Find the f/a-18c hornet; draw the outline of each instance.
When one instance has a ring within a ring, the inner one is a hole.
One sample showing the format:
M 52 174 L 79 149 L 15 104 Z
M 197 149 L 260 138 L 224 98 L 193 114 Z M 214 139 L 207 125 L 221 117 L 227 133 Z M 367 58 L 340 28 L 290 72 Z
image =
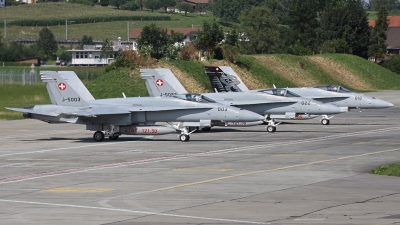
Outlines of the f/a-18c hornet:
M 260 92 L 283 96 L 291 96 L 295 95 L 335 105 L 339 107 L 348 107 L 348 109 L 365 109 L 386 108 L 395 106 L 392 103 L 373 97 L 358 93 L 353 92 L 339 85 L 322 85 L 313 87 L 293 88 L 274 88 L 255 90 L 249 90 L 232 68 L 228 66 L 220 66 L 218 67 L 206 67 L 206 72 L 216 92 L 224 92 L 228 91 L 241 92 Z M 321 123 L 324 125 L 329 125 L 331 117 L 327 115 L 322 115 Z M 216 76 L 214 71 L 218 69 L 223 74 L 223 78 Z
M 278 124 L 274 122 L 274 118 L 287 118 L 306 117 L 313 114 L 337 114 L 343 111 L 338 107 L 330 104 L 325 104 L 314 100 L 297 97 L 287 97 L 268 95 L 261 93 L 251 92 L 211 93 L 193 94 L 187 93 L 186 89 L 184 88 L 169 69 L 161 68 L 157 69 L 141 69 L 141 77 L 145 80 L 150 96 L 175 96 L 184 99 L 206 98 L 222 104 L 241 108 L 252 111 L 264 116 L 264 121 L 268 123 L 267 130 L 269 132 L 275 132 Z M 258 120 L 253 123 L 239 124 L 240 125 L 257 125 L 261 123 Z
M 59 74 L 55 71 L 41 71 L 41 79 L 46 85 L 52 104 L 44 105 L 37 105 L 24 108 L 8 108 L 6 109 L 22 112 L 24 117 L 36 119 L 50 123 L 64 123 L 85 124 L 87 130 L 95 131 L 93 138 L 96 141 L 103 141 L 105 136 L 112 140 L 118 139 L 121 134 L 133 135 L 142 134 L 149 134 L 153 135 L 170 133 L 180 131 L 179 140 L 185 142 L 189 140 L 191 133 L 185 127 L 185 123 L 189 123 L 189 126 L 193 126 L 206 127 L 211 126 L 212 121 L 226 122 L 224 121 L 234 122 L 263 120 L 263 117 L 253 112 L 230 106 L 220 104 L 210 101 L 206 98 L 202 98 L 195 102 L 173 97 L 164 98 L 156 97 L 145 97 L 115 98 L 94 100 L 94 98 L 73 72 L 61 72 Z M 184 128 L 174 125 L 173 127 L 159 126 L 153 124 L 156 122 L 165 122 L 167 121 L 175 121 L 183 124 Z M 68 78 L 65 80 L 59 75 L 62 73 L 64 77 L 71 77 L 70 82 L 76 86 L 68 84 Z M 78 92 L 73 89 L 79 87 Z

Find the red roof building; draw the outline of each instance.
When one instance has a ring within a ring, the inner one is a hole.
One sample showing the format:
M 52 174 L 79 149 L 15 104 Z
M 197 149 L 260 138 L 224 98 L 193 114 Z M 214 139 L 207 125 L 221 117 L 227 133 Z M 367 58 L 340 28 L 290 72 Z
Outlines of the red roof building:
M 400 55 L 400 16 L 388 16 L 388 24 L 389 26 L 386 32 L 387 36 L 386 45 L 387 43 L 387 54 L 392 55 Z M 374 27 L 375 25 L 375 20 L 368 20 L 369 26 Z

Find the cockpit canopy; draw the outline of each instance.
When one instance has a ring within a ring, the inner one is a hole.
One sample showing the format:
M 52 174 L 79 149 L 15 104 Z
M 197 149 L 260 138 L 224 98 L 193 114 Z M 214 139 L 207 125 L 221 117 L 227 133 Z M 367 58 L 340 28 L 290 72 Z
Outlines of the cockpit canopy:
M 273 95 L 288 97 L 300 97 L 300 96 L 286 89 L 283 88 L 279 89 L 281 88 L 276 89 L 277 88 L 273 89 L 265 89 L 258 91 L 261 92 Z
M 200 94 L 190 93 L 186 94 L 182 94 L 174 95 L 173 97 L 181 99 L 188 101 L 198 102 L 205 103 L 215 103 L 215 101 L 211 99 Z
M 321 86 L 316 86 L 313 88 L 318 88 L 324 90 L 335 92 L 344 93 L 349 93 L 353 92 L 339 85 L 319 85 Z

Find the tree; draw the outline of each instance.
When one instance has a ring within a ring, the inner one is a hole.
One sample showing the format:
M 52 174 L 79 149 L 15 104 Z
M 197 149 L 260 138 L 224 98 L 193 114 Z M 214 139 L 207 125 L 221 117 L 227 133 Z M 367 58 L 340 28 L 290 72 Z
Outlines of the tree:
M 112 58 L 114 53 L 113 48 L 111 45 L 109 40 L 107 39 L 106 38 L 103 42 L 101 50 L 101 54 L 100 57 L 104 59 L 105 58 Z
M 108 6 L 109 4 L 109 0 L 101 0 L 100 3 L 101 6 Z
M 121 6 L 121 9 L 124 10 L 128 10 L 135 11 L 139 9 L 140 7 L 136 2 L 132 1 L 129 1 L 127 2 Z
M 167 46 L 167 31 L 164 29 L 158 27 L 154 24 L 149 24 L 151 25 L 145 25 L 142 30 L 140 35 L 136 42 L 138 47 L 139 51 L 148 52 L 150 52 L 151 56 L 158 59 L 162 57 L 163 55 L 163 49 L 164 51 L 166 44 Z
M 185 15 L 186 17 L 188 12 L 192 12 L 193 10 L 192 4 L 191 6 L 190 4 L 183 2 L 182 2 L 177 5 L 177 6 L 179 10 L 180 11 L 184 11 L 185 13 Z
M 234 22 L 238 22 L 238 18 L 240 14 L 244 9 L 249 8 L 252 6 L 258 6 L 264 2 L 266 0 L 245 0 L 247 1 L 241 0 L 218 0 L 213 3 L 213 14 L 217 17 L 219 17 L 221 22 L 227 23 Z
M 242 46 L 246 53 L 250 54 L 275 53 L 279 51 L 279 42 L 280 36 L 278 28 L 278 19 L 274 16 L 269 8 L 265 6 L 260 7 L 253 7 L 250 9 L 245 9 L 239 17 L 241 24 L 241 32 L 246 37 L 241 39 Z
M 291 36 L 292 42 L 295 42 L 302 47 L 307 48 L 315 52 L 318 46 L 317 41 L 316 34 L 316 30 L 319 26 L 319 23 L 317 19 L 318 11 L 318 0 L 306 0 L 308 1 L 300 0 L 292 0 L 291 6 L 289 9 L 289 26 L 292 31 Z
M 126 1 L 124 0 L 109 0 L 110 5 L 115 6 L 118 10 L 120 7 L 120 6 L 124 5 Z
M 376 59 L 381 58 L 383 58 L 386 52 L 387 45 L 386 43 L 387 37 L 386 33 L 388 26 L 388 13 L 385 7 L 381 7 L 381 8 L 378 13 L 377 17 L 375 21 L 375 26 L 372 30 L 370 41 L 371 45 L 369 46 L 368 51 L 369 55 L 374 58 L 376 63 Z
M 363 8 L 362 3 L 358 0 L 349 0 L 347 1 L 341 1 L 327 5 L 320 18 L 320 27 L 318 31 L 318 43 L 323 43 L 337 39 L 338 40 L 345 40 L 349 48 L 350 46 L 350 53 L 356 55 L 366 58 L 367 56 L 367 46 L 369 45 L 370 29 L 368 25 L 367 14 Z
M 160 5 L 160 1 L 158 0 L 146 0 L 144 4 L 145 7 L 149 9 L 151 9 L 151 11 L 159 9 L 161 7 Z
M 36 44 L 39 51 L 41 51 L 45 54 L 47 58 L 54 54 L 57 50 L 58 48 L 57 43 L 52 32 L 46 27 L 45 27 L 41 29 L 39 33 L 39 39 L 38 39 Z
M 86 45 L 91 45 L 95 44 L 93 42 L 93 38 L 90 36 L 84 35 L 81 40 L 81 43 L 79 47 L 82 49 L 83 49 L 83 46 Z
M 141 11 L 142 9 L 143 11 L 144 1 L 145 0 L 136 0 L 136 2 L 139 6 Z
M 160 3 L 160 7 L 164 8 L 165 12 L 167 12 L 167 8 L 170 7 L 174 7 L 176 4 L 175 0 L 161 0 Z
M 384 7 L 389 11 L 397 10 L 399 6 L 399 2 L 395 0 L 370 0 L 372 10 L 378 11 L 379 10 L 383 7 Z
M 214 53 L 217 46 L 224 38 L 224 34 L 222 29 L 215 20 L 214 20 L 212 24 L 210 24 L 206 21 L 203 22 L 203 29 L 198 31 L 198 37 L 196 41 L 194 43 L 196 48 L 205 52 L 208 56 L 212 56 Z

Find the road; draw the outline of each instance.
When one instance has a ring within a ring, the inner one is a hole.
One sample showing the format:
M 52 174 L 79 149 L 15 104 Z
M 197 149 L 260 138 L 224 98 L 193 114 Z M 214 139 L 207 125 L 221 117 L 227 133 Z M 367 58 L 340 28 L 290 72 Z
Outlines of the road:
M 368 94 L 392 102 L 396 106 L 389 109 L 354 111 L 336 116 L 328 127 L 321 125 L 317 119 L 301 121 L 290 121 L 278 126 L 277 133 L 267 133 L 264 126 L 237 128 L 230 127 L 214 128 L 209 132 L 193 133 L 189 142 L 181 144 L 176 134 L 157 136 L 121 136 L 118 141 L 92 142 L 92 132 L 84 131 L 84 126 L 63 124 L 59 125 L 30 120 L 0 121 L 0 224 L 110 224 L 117 225 L 138 224 L 142 225 L 157 224 L 325 224 L 391 224 L 400 223 L 400 177 L 370 175 L 369 171 L 380 166 L 400 161 L 400 107 L 399 91 L 369 93 Z

